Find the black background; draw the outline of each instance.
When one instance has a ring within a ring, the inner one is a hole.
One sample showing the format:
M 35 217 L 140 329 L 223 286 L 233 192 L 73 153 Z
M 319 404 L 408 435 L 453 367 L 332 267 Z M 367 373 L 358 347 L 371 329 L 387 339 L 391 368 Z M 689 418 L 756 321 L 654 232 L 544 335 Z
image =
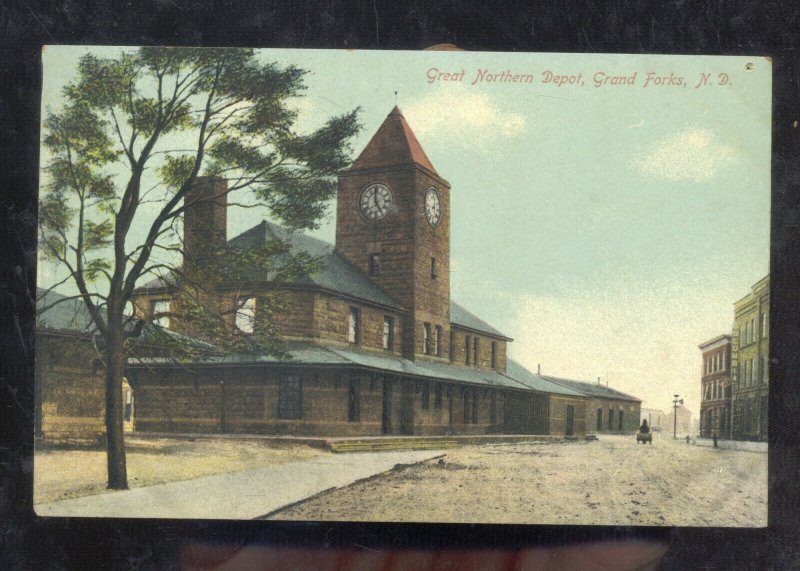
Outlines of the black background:
M 413 547 L 426 549 L 486 547 L 511 550 L 541 544 L 561 544 L 589 539 L 656 538 L 671 544 L 661 567 L 668 569 L 800 569 L 800 542 L 796 530 L 799 493 L 797 438 L 800 410 L 797 376 L 800 347 L 800 152 L 800 69 L 797 52 L 800 35 L 800 13 L 795 2 L 760 1 L 618 0 L 609 3 L 562 0 L 540 2 L 392 1 L 345 2 L 336 0 L 299 2 L 169 0 L 95 1 L 62 0 L 51 2 L 0 2 L 0 245 L 0 315 L 2 350 L 0 365 L 0 517 L 0 569 L 177 568 L 179 544 L 188 539 L 238 543 L 254 541 L 299 547 L 397 549 Z M 34 299 L 41 45 L 42 44 L 173 45 L 388 49 L 420 49 L 439 43 L 453 43 L 466 50 L 756 55 L 771 56 L 774 68 L 772 243 L 771 260 L 771 349 L 769 530 L 739 529 L 375 524 L 300 524 L 261 522 L 187 522 L 148 520 L 37 519 L 32 512 Z

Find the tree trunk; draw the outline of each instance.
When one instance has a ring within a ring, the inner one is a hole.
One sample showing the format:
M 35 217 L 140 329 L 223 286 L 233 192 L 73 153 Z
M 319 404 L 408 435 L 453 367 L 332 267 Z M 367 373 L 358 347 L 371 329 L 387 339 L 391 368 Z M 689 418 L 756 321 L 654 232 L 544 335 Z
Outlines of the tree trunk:
M 108 488 L 117 490 L 128 489 L 127 473 L 123 426 L 123 410 L 122 383 L 126 360 L 122 345 L 111 342 L 108 348 L 107 368 L 106 373 L 105 418 L 107 441 L 107 454 Z

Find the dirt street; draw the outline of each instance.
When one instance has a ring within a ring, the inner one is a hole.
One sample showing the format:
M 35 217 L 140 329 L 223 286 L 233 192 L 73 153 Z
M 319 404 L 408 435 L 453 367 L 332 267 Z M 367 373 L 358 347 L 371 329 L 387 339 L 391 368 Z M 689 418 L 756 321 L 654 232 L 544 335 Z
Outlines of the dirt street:
M 765 526 L 767 522 L 767 454 L 694 446 L 657 434 L 652 446 L 637 445 L 633 436 L 600 436 L 600 441 L 547 444 L 517 444 L 473 446 L 450 450 L 444 458 L 412 466 L 401 466 L 383 475 L 324 493 L 272 515 L 272 519 L 303 520 L 397 521 L 700 526 Z

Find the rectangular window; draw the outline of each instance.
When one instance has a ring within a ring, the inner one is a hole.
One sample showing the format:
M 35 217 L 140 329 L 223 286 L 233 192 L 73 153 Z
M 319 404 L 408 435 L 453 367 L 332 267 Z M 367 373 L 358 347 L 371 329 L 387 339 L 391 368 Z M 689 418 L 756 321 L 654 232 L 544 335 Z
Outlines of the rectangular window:
M 421 409 L 425 410 L 429 409 L 430 405 L 430 386 L 428 382 L 424 382 L 422 387 L 421 404 Z
M 450 335 L 450 342 L 449 347 L 450 357 L 450 361 L 453 362 L 455 361 L 456 339 L 455 331 L 451 330 Z
M 279 391 L 279 419 L 298 419 L 302 418 L 302 389 L 300 377 L 295 375 L 287 375 L 280 380 Z
M 494 369 L 498 368 L 497 367 L 497 344 L 494 340 L 491 343 L 491 367 Z
M 479 394 L 477 388 L 473 388 L 472 391 L 472 420 L 471 418 L 473 424 L 477 424 L 479 419 L 478 420 L 479 400 Z
M 369 253 L 369 276 L 378 276 L 380 269 L 380 257 L 378 253 Z
M 469 414 L 470 410 L 469 401 L 469 390 L 466 388 L 462 388 L 462 398 L 463 420 L 464 425 L 469 423 Z
M 471 341 L 470 336 L 466 335 L 465 338 L 465 364 L 468 365 L 471 363 Z
M 623 429 L 623 410 L 619 410 L 618 413 L 618 429 L 621 430 Z
M 240 306 L 236 314 L 236 326 L 237 330 L 243 333 L 251 334 L 254 333 L 256 298 L 248 298 L 242 303 L 240 299 Z
M 436 259 L 432 257 L 431 258 L 431 279 L 434 280 L 437 278 L 437 270 Z
M 477 366 L 478 364 L 479 350 L 479 339 L 476 335 L 473 339 L 473 365 Z
M 161 327 L 169 329 L 170 325 L 170 317 L 167 315 L 157 315 L 170 312 L 170 300 L 158 300 L 151 303 L 151 315 L 153 316 L 152 323 Z
M 358 382 L 359 381 L 351 380 L 348 387 L 348 422 L 356 422 L 360 421 L 360 392 Z
M 739 328 L 740 329 L 739 334 L 740 332 L 739 338 L 740 336 L 740 347 L 744 347 L 746 344 L 746 328 L 747 330 L 746 324 Z
M 430 346 L 431 336 L 431 327 L 430 323 L 423 323 L 423 350 L 424 354 L 430 354 L 431 350 Z
M 393 325 L 394 321 L 392 316 L 384 316 L 383 333 L 383 348 L 389 350 L 393 350 L 393 335 L 394 337 L 393 329 Z
M 768 382 L 768 355 L 761 355 L 761 365 L 760 369 L 761 375 L 760 382 L 763 384 Z
M 607 425 L 608 430 L 612 430 L 613 428 L 613 409 L 609 408 L 608 411 L 608 427 Z
M 761 313 L 761 337 L 762 339 L 767 337 L 768 335 L 768 329 L 767 314 L 768 313 L 765 312 Z
M 494 425 L 497 421 L 497 396 L 494 390 L 490 392 L 490 423 Z
M 442 329 L 440 325 L 436 325 L 434 329 L 434 352 L 436 356 L 441 356 L 441 337 Z
M 359 343 L 359 331 L 360 327 L 359 318 L 359 309 L 355 307 L 350 307 L 348 321 L 348 340 L 350 343 L 357 344 Z

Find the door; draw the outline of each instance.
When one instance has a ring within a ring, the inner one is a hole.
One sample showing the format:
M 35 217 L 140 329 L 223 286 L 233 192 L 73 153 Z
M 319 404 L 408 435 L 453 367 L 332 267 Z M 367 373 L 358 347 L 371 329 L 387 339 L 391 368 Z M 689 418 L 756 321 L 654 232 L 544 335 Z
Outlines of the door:
M 400 398 L 400 405 L 399 418 L 400 424 L 399 428 L 402 435 L 413 435 L 414 431 L 414 391 L 411 382 L 404 380 Z
M 383 385 L 382 404 L 382 434 L 387 435 L 392 433 L 391 426 L 391 404 L 392 400 L 391 396 L 391 384 L 385 377 L 382 384 Z
M 574 429 L 574 407 L 572 404 L 568 404 L 566 408 L 566 424 L 565 435 L 569 436 L 573 435 Z

